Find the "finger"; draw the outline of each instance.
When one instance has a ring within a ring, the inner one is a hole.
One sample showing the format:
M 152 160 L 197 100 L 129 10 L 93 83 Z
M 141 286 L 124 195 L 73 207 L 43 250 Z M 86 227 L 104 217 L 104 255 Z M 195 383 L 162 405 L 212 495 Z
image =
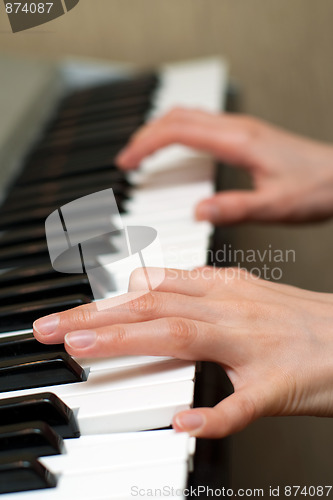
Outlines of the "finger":
M 252 145 L 251 137 L 255 137 L 255 131 L 260 125 L 256 120 L 245 117 L 232 115 L 218 115 L 195 110 L 177 109 L 172 111 L 165 117 L 145 127 L 135 135 L 126 148 L 117 156 L 116 161 L 121 168 L 135 168 L 143 158 L 168 145 L 178 143 L 191 147 L 209 152 L 222 159 L 235 165 L 240 164 L 244 167 L 251 167 L 252 161 L 251 153 Z
M 258 276 L 239 267 L 223 267 L 204 266 L 195 268 L 191 271 L 175 269 L 163 269 L 163 278 L 161 278 L 161 268 L 138 268 L 133 271 L 130 277 L 129 284 L 129 292 L 138 292 L 147 288 L 147 274 L 152 289 L 156 291 L 186 295 L 193 297 L 205 297 L 209 298 L 210 292 L 216 290 L 216 286 L 219 286 L 219 295 L 221 300 L 227 298 L 230 290 L 225 286 L 238 280 L 242 281 L 242 289 L 237 289 L 237 293 L 240 298 L 248 295 L 249 291 L 245 286 L 247 281 L 253 288 L 253 285 L 263 288 L 270 288 L 274 290 L 277 286 L 282 287 L 283 285 L 269 282 L 258 278 Z M 221 320 L 226 311 L 226 305 L 224 301 L 223 306 L 215 310 Z M 213 310 L 207 308 L 205 319 L 210 322 L 215 316 Z M 218 250 L 215 257 L 217 262 L 226 262 L 226 256 L 222 250 L 222 260 Z M 204 304 L 200 301 L 192 301 L 193 308 L 197 304 Z M 200 313 L 204 312 L 201 306 L 199 307 Z M 192 319 L 203 319 L 196 316 L 197 317 Z M 285 285 L 289 289 L 292 287 Z
M 232 344 L 229 338 L 229 333 L 223 334 L 211 324 L 181 317 L 171 317 L 133 324 L 129 323 L 110 326 L 90 330 L 72 331 L 65 336 L 65 343 L 67 351 L 72 355 L 78 357 L 105 357 L 112 356 L 135 355 L 170 356 L 186 360 L 213 360 L 225 358 L 230 355 L 227 344 Z M 222 354 L 221 349 L 222 340 L 225 341 Z
M 180 294 L 197 297 L 202 297 L 211 288 L 213 273 L 213 269 L 208 267 L 196 268 L 190 271 L 177 269 L 163 269 L 163 273 L 161 273 L 161 268 L 136 268 L 131 274 L 129 282 L 129 292 L 136 292 L 147 288 L 147 275 L 152 289 L 156 291 L 170 292 Z
M 173 420 L 173 426 L 176 431 L 187 432 L 193 436 L 204 438 L 221 438 L 240 431 L 255 420 L 264 414 L 265 404 L 256 395 L 244 389 L 234 393 L 225 399 L 213 408 L 200 408 L 182 412 L 176 415 Z
M 208 318 L 210 308 L 206 303 L 198 298 L 179 294 L 158 292 L 142 293 L 133 292 L 118 297 L 104 300 L 97 304 L 93 303 L 41 318 L 34 323 L 33 327 L 35 336 L 41 343 L 62 343 L 65 336 L 69 331 L 94 329 L 121 323 L 136 323 L 164 317 L 181 316 L 193 319 Z
M 239 191 L 235 190 L 216 194 L 216 195 L 199 203 L 196 208 L 196 220 L 207 220 L 217 225 L 221 224 L 226 225 L 250 221 L 264 221 L 273 217 L 272 209 L 275 207 L 270 194 L 271 193 L 257 190 L 251 191 Z
M 138 164 L 139 160 L 135 159 L 137 156 L 137 152 L 141 146 L 144 148 L 145 144 L 149 144 L 151 140 L 153 140 L 160 136 L 159 133 L 169 126 L 176 123 L 178 124 L 182 123 L 185 127 L 191 122 L 200 120 L 199 123 L 203 124 L 212 116 L 216 116 L 200 110 L 181 108 L 178 107 L 173 109 L 163 116 L 146 124 L 137 130 L 132 136 L 128 144 L 115 158 L 115 163 L 122 168 L 135 168 Z M 156 148 L 150 152 L 142 150 L 141 159 L 155 151 L 161 147 L 156 144 Z

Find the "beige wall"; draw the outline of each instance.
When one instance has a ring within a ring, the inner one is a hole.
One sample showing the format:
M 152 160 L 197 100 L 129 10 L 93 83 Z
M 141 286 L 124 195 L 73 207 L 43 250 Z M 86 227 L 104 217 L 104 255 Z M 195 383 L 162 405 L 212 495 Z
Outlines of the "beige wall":
M 325 140 L 333 140 L 333 28 L 333 2 L 328 0 L 81 0 L 78 6 L 64 17 L 34 30 L 13 35 L 4 16 L 0 19 L 0 50 L 53 58 L 68 54 L 128 61 L 149 65 L 164 61 L 222 53 L 229 60 L 232 74 L 242 86 L 243 110 L 257 115 L 294 130 Z M 234 485 L 246 487 L 282 484 L 284 479 L 303 485 L 307 482 L 331 484 L 332 421 L 292 419 L 267 419 L 237 436 L 233 443 Z M 332 225 L 324 225 L 317 228 L 296 229 L 247 227 L 233 234 L 237 245 L 266 247 L 270 245 L 296 249 L 296 263 L 286 267 L 284 280 L 308 288 L 332 291 L 332 254 L 333 248 Z
M 100 0 L 81 0 L 77 7 L 65 16 L 33 30 L 16 34 L 10 33 L 6 16 L 0 15 L 0 50 L 54 57 L 69 54 L 133 61 L 142 64 L 154 64 L 160 61 L 172 60 L 218 53 L 225 54 L 230 61 L 232 73 L 242 83 L 244 90 L 244 109 L 290 128 L 325 139 L 333 139 L 330 111 L 333 107 L 333 92 L 331 86 L 333 75 L 333 32 L 332 28 L 333 4 L 330 0 Z

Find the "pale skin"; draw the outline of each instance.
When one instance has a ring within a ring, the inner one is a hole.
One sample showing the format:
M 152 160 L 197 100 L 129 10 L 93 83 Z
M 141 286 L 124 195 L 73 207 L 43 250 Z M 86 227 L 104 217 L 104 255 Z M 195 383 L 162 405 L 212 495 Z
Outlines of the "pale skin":
M 105 309 L 99 311 L 94 303 L 40 319 L 34 323 L 35 337 L 43 343 L 64 343 L 70 355 L 81 357 L 103 357 L 133 354 L 168 355 L 187 360 L 209 360 L 219 364 L 226 370 L 235 392 L 213 408 L 195 408 L 176 415 L 173 421 L 174 429 L 199 437 L 222 437 L 240 430 L 261 416 L 282 415 L 302 415 L 333 416 L 333 295 L 307 291 L 284 285 L 261 280 L 245 272 L 201 268 L 191 272 L 166 270 L 165 279 L 153 291 L 139 295 L 145 284 L 143 270 L 138 270 L 132 275 L 125 303 L 118 306 L 112 298 Z M 125 169 L 135 168 L 144 157 L 169 144 L 181 143 L 207 151 L 235 166 L 247 169 L 254 179 L 254 190 L 219 193 L 212 198 L 201 202 L 196 209 L 196 218 L 226 224 L 248 221 L 277 222 L 302 222 L 327 219 L 333 215 L 333 147 L 290 134 L 265 123 L 246 116 L 212 115 L 202 111 L 177 109 L 139 131 L 118 158 L 119 165 Z

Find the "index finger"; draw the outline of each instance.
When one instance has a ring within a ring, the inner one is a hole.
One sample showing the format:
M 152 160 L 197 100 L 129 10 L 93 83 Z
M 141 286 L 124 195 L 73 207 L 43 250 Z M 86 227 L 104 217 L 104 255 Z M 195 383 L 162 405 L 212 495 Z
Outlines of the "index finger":
M 121 323 L 137 323 L 164 317 L 179 316 L 183 315 L 191 319 L 200 319 L 200 317 L 207 317 L 209 313 L 209 307 L 197 297 L 191 297 L 175 293 L 155 292 L 130 292 L 130 293 L 102 301 L 104 306 L 99 308 L 95 302 L 38 319 L 33 326 L 35 338 L 45 344 L 63 343 L 65 335 L 71 331 L 93 329 L 110 326 Z
M 225 161 L 235 164 L 240 162 L 243 166 L 250 165 L 248 150 L 251 145 L 248 140 L 251 130 L 251 121 L 240 116 L 233 116 L 225 114 L 221 115 L 195 110 L 177 108 L 163 117 L 145 126 L 137 132 L 129 143 L 115 159 L 116 163 L 124 169 L 133 169 L 147 156 L 166 146 L 176 143 L 209 152 Z

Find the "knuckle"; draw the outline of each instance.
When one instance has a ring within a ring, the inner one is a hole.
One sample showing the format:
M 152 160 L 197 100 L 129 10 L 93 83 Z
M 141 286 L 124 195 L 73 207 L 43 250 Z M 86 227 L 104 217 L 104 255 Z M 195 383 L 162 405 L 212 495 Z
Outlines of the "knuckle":
M 129 280 L 129 290 L 136 290 L 140 289 L 145 288 L 147 287 L 147 283 L 145 278 L 144 269 L 142 268 L 136 268 L 131 274 Z
M 128 336 L 125 327 L 121 325 L 117 325 L 112 327 L 112 340 L 114 345 L 118 346 L 122 346 L 127 343 Z
M 255 402 L 249 397 L 244 397 L 240 399 L 239 404 L 240 409 L 242 414 L 247 422 L 251 422 L 252 421 L 256 418 L 257 410 Z
M 174 343 L 176 348 L 180 349 L 184 348 L 188 348 L 194 341 L 197 335 L 197 330 L 194 322 L 186 320 L 182 318 L 169 318 L 169 334 L 173 343 Z
M 259 321 L 265 320 L 269 316 L 269 312 L 265 304 L 260 301 L 248 300 L 243 300 L 240 307 L 240 314 L 245 318 L 248 323 L 255 323 L 255 324 Z
M 241 278 L 246 276 L 247 275 L 247 271 L 245 271 L 239 267 L 231 266 L 223 269 L 222 268 L 222 272 L 218 275 L 220 279 L 220 281 L 222 281 L 229 287 L 234 288 L 238 288 L 239 283 L 240 285 Z M 243 287 L 244 283 L 242 283 Z
M 260 120 L 255 117 L 247 115 L 242 115 L 241 118 L 244 127 L 250 135 L 255 135 L 259 132 L 260 128 Z
M 165 116 L 166 119 L 171 121 L 180 119 L 181 118 L 185 115 L 186 111 L 186 108 L 180 106 L 176 106 L 168 112 Z
M 205 275 L 214 275 L 214 268 L 212 266 L 204 265 L 206 266 L 201 266 L 194 268 L 204 276 Z
M 255 140 L 261 135 L 263 129 L 262 122 L 257 118 L 250 116 L 246 115 L 242 115 L 237 117 L 238 123 L 237 127 L 242 131 L 242 136 L 244 145 L 251 144 Z
M 227 313 L 227 316 L 233 318 L 239 318 L 247 324 L 251 323 L 257 320 L 261 313 L 261 311 L 256 302 L 247 299 L 241 298 L 235 298 L 232 300 L 226 301 L 224 304 L 224 308 Z
M 93 320 L 93 314 L 91 310 L 85 306 L 79 306 L 79 307 L 72 309 L 70 315 L 70 322 L 72 326 L 72 329 L 83 328 L 85 328 L 87 324 L 91 323 Z
M 146 315 L 155 312 L 157 312 L 158 308 L 158 300 L 156 294 L 152 293 L 146 293 L 142 295 L 131 301 L 130 300 L 129 306 L 130 312 L 135 315 Z

